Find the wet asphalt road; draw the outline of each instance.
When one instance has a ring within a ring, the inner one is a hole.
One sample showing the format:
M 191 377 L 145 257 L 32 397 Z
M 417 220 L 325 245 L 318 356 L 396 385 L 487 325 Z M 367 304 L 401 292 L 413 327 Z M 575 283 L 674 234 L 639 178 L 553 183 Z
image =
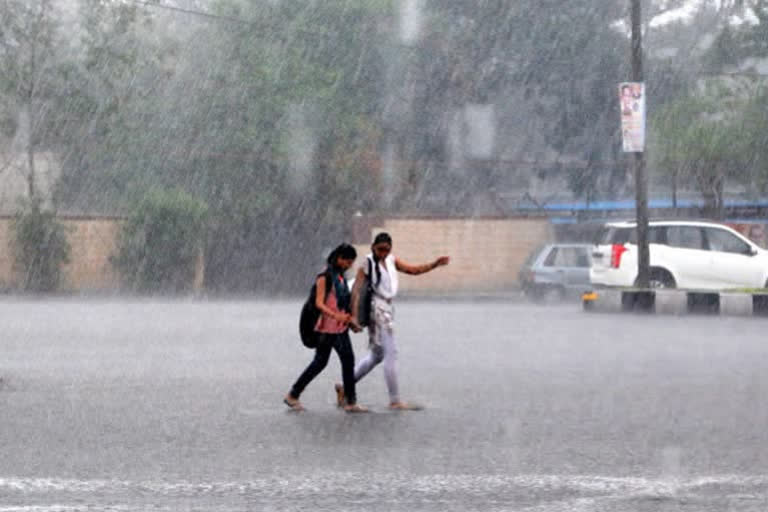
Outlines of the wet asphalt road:
M 358 386 L 359 401 L 374 409 L 370 415 L 347 415 L 334 408 L 332 385 L 340 373 L 336 357 L 301 398 L 309 410 L 302 414 L 289 413 L 280 400 L 312 355 L 296 337 L 299 301 L 110 301 L 59 299 L 46 301 L 3 299 L 0 308 L 0 511 L 143 510 L 245 511 L 250 510 L 496 511 L 768 511 L 768 324 L 763 318 L 675 317 L 585 314 L 574 303 L 548 308 L 499 301 L 399 302 L 397 314 L 401 388 L 404 398 L 426 404 L 424 412 L 390 413 L 380 367 Z M 367 350 L 363 334 L 352 337 L 358 358 Z

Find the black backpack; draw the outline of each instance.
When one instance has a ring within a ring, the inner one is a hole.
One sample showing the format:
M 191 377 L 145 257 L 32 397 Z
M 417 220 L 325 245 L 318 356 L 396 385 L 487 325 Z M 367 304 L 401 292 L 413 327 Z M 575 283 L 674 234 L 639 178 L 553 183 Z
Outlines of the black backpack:
M 318 343 L 317 334 L 314 329 L 320 316 L 321 312 L 315 305 L 317 289 L 316 279 L 310 290 L 309 296 L 303 306 L 300 314 L 299 325 L 299 331 L 302 343 L 308 348 L 313 349 L 317 347 Z M 323 274 L 326 278 L 326 287 L 324 300 L 326 300 L 333 283 L 330 272 L 326 271 L 316 276 L 319 277 Z

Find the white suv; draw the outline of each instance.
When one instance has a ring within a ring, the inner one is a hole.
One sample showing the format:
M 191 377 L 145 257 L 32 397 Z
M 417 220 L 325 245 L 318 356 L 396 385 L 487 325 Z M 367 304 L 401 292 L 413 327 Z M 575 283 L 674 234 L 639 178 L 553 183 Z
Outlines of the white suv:
M 768 287 L 768 251 L 761 248 L 728 226 L 713 222 L 691 221 L 650 221 L 648 232 L 651 287 L 695 289 L 759 288 Z M 638 273 L 638 251 L 635 222 L 616 222 L 606 224 L 600 233 L 593 249 L 593 261 L 590 271 L 590 279 L 593 286 L 635 286 Z

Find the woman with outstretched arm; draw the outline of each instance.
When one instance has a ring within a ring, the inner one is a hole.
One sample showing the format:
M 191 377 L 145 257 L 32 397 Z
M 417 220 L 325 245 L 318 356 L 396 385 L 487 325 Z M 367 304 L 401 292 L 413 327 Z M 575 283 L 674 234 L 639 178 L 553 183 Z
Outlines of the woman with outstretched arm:
M 365 262 L 358 270 L 352 293 L 353 309 L 353 318 L 356 318 L 360 307 L 359 300 L 361 288 L 369 278 L 372 286 L 372 295 L 371 316 L 368 327 L 369 335 L 369 353 L 355 366 L 354 377 L 356 382 L 363 378 L 379 363 L 383 363 L 384 374 L 389 395 L 389 408 L 396 410 L 412 410 L 420 408 L 401 400 L 399 390 L 396 364 L 397 350 L 394 333 L 394 319 L 395 315 L 394 300 L 398 291 L 398 272 L 413 275 L 420 275 L 448 264 L 450 260 L 448 256 L 442 256 L 429 263 L 418 265 L 407 263 L 392 254 L 392 237 L 387 233 L 382 232 L 376 236 L 371 247 L 372 249 Z M 335 384 L 338 406 L 343 406 L 346 398 L 342 384 Z M 371 276 L 367 274 L 371 268 Z

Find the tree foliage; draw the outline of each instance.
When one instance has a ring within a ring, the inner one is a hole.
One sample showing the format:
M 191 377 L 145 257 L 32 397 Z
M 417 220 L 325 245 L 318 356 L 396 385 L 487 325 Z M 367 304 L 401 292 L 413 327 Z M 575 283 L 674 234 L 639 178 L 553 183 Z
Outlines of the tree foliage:
M 410 121 L 405 128 L 410 140 L 414 140 L 405 159 L 417 163 L 423 168 L 435 168 L 429 187 L 471 188 L 479 190 L 500 184 L 524 161 L 541 159 L 542 163 L 531 170 L 554 171 L 559 155 L 568 155 L 584 160 L 615 160 L 618 147 L 618 114 L 611 107 L 615 102 L 615 84 L 625 79 L 623 64 L 629 49 L 620 33 L 610 25 L 623 14 L 616 2 L 603 1 L 547 2 L 538 1 L 510 2 L 487 0 L 472 3 L 454 0 L 429 2 L 430 21 L 421 45 L 413 51 L 411 71 L 417 84 L 422 84 L 413 101 Z M 452 156 L 446 142 L 456 122 L 444 113 L 460 110 L 467 104 L 493 105 L 504 128 L 498 136 L 513 139 L 513 144 L 501 144 L 497 154 L 488 161 L 467 160 L 460 164 L 466 169 L 464 177 L 447 176 L 443 170 Z M 579 188 L 578 176 L 572 183 Z
M 24 163 L 14 170 L 21 174 L 27 182 L 27 197 L 33 201 L 38 195 L 36 160 L 38 151 L 48 148 L 51 133 L 55 131 L 58 101 L 66 94 L 61 82 L 63 53 L 63 45 L 58 18 L 59 14 L 54 7 L 54 0 L 36 0 L 30 1 L 4 0 L 0 12 L 0 114 L 3 118 L 3 124 L 12 128 L 12 135 L 18 144 L 7 149 L 6 153 L 21 153 L 25 154 Z
M 768 57 L 766 33 L 768 25 L 768 4 L 761 0 L 742 2 L 722 2 L 718 7 L 722 22 L 717 36 L 702 58 L 702 63 L 707 72 L 699 77 L 689 90 L 679 94 L 677 98 L 659 108 L 651 123 L 656 142 L 652 149 L 655 165 L 673 185 L 673 191 L 678 185 L 690 183 L 702 194 L 711 215 L 719 218 L 723 216 L 724 195 L 728 184 L 742 186 L 752 195 L 765 193 L 768 156 L 765 143 L 768 130 L 768 106 L 764 79 L 751 71 L 751 61 Z M 753 13 L 758 22 L 733 25 L 729 22 L 731 16 L 742 14 L 746 8 Z
M 113 260 L 121 275 L 125 287 L 132 291 L 155 293 L 170 292 L 178 293 L 188 291 L 193 287 L 196 267 L 205 239 L 207 206 L 201 201 L 179 190 L 166 190 L 154 189 L 146 194 L 135 206 L 132 213 L 121 228 L 118 245 L 118 251 Z
M 53 212 L 43 208 L 39 199 L 33 199 L 16 214 L 12 226 L 14 236 L 13 245 L 15 252 L 15 263 L 21 274 L 19 285 L 22 290 L 40 292 L 49 292 L 56 291 L 61 284 L 62 272 L 62 265 L 68 263 L 71 249 L 67 237 L 67 231 L 64 225 L 59 222 Z
M 207 204 L 206 285 L 211 290 L 299 289 L 311 267 L 322 261 L 322 250 L 348 236 L 350 219 L 355 212 L 419 211 L 452 212 L 488 190 L 517 191 L 539 175 L 544 186 L 555 177 L 576 196 L 594 199 L 628 192 L 620 147 L 616 84 L 628 78 L 629 41 L 617 22 L 627 16 L 627 5 L 609 0 L 542 1 L 446 0 L 421 2 L 421 30 L 411 38 L 398 37 L 403 15 L 396 0 L 328 0 L 324 2 L 252 2 L 225 0 L 205 3 L 206 15 L 161 4 L 107 0 L 78 0 L 66 16 L 30 9 L 24 1 L 4 0 L 0 28 L 0 113 L 2 130 L 12 138 L 19 136 L 22 74 L 29 66 L 19 41 L 25 38 L 48 50 L 48 65 L 38 68 L 32 111 L 33 144 L 56 155 L 62 167 L 55 198 L 57 208 L 82 213 L 129 213 L 154 189 L 179 189 Z M 689 91 L 696 65 L 684 66 L 686 58 L 699 58 L 696 52 L 672 58 L 657 57 L 676 33 L 669 29 L 648 58 L 646 69 L 650 112 L 664 112 L 667 101 Z M 490 155 L 478 156 L 466 152 L 467 112 L 476 107 L 491 113 L 494 147 Z M 758 28 L 733 31 L 734 44 L 723 35 L 718 44 L 726 53 L 737 47 L 759 48 Z M 690 135 L 684 125 L 677 140 L 710 140 L 710 146 L 731 149 L 714 128 Z M 762 126 L 762 112 L 756 102 L 737 126 L 741 133 Z M 693 170 L 682 148 L 671 148 L 687 180 L 704 174 Z M 749 168 L 754 179 L 764 159 L 752 137 Z M 34 37 L 28 14 L 45 12 L 47 23 Z M 680 5 L 677 1 L 652 4 L 667 9 Z M 725 169 L 717 172 L 732 180 L 739 174 Z M 711 108 L 701 122 L 718 119 Z M 36 0 L 28 5 L 43 5 L 54 0 Z M 752 30 L 752 43 L 742 42 Z
M 691 182 L 702 195 L 709 213 L 717 218 L 723 218 L 724 192 L 727 181 L 749 184 L 750 149 L 755 135 L 743 122 L 747 104 L 738 97 L 733 97 L 728 88 L 709 88 L 708 92 L 681 98 L 668 104 L 652 119 L 656 143 L 652 150 L 658 167 L 667 171 L 676 183 Z

